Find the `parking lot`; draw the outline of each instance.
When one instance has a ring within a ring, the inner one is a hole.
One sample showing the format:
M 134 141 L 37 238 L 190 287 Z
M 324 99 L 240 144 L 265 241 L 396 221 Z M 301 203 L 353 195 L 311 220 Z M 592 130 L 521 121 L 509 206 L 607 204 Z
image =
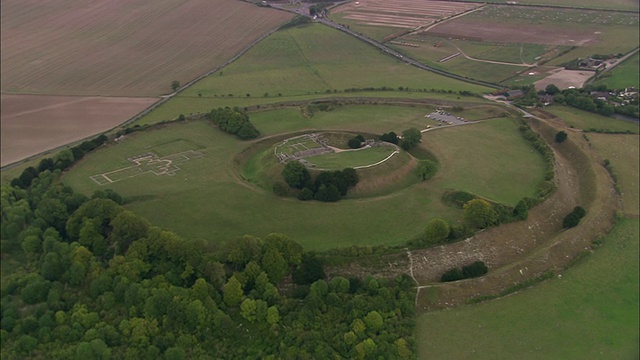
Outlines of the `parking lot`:
M 438 122 L 438 126 L 451 125 L 459 125 L 468 122 L 468 120 L 461 117 L 456 116 L 444 111 L 436 111 L 438 112 L 433 112 L 424 116 L 428 118 L 434 120 Z

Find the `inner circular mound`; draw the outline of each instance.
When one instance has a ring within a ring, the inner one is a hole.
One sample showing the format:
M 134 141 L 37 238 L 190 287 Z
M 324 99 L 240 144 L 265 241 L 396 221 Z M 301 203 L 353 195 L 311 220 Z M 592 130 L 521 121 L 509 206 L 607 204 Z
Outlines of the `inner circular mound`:
M 274 183 L 283 182 L 282 171 L 288 161 L 298 161 L 304 164 L 315 178 L 320 172 L 340 170 L 347 168 L 355 168 L 360 180 L 356 187 L 349 191 L 347 198 L 368 197 L 388 194 L 418 182 L 418 176 L 411 176 L 417 165 L 417 160 L 396 145 L 378 140 L 378 136 L 374 134 L 336 131 L 316 131 L 272 137 L 256 143 L 237 156 L 236 161 L 239 165 L 240 174 L 247 181 L 267 191 L 272 191 Z M 348 141 L 358 136 L 365 139 L 358 148 L 351 148 Z

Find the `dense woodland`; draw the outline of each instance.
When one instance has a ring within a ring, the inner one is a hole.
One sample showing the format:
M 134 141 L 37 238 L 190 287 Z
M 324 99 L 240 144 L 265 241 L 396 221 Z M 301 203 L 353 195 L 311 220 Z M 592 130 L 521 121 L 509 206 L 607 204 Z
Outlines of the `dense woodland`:
M 59 159 L 51 159 L 29 173 L 34 177 L 1 188 L 2 222 L 1 354 L 3 359 L 34 358 L 86 359 L 285 358 L 315 359 L 342 358 L 376 359 L 381 358 L 414 358 L 413 322 L 414 300 L 413 281 L 406 275 L 393 280 L 375 279 L 325 278 L 322 263 L 313 253 L 306 253 L 298 243 L 281 234 L 272 234 L 262 239 L 246 236 L 219 246 L 217 239 L 185 240 L 168 230 L 154 226 L 121 206 L 123 200 L 113 191 L 99 191 L 89 198 L 60 183 L 61 169 L 69 165 Z

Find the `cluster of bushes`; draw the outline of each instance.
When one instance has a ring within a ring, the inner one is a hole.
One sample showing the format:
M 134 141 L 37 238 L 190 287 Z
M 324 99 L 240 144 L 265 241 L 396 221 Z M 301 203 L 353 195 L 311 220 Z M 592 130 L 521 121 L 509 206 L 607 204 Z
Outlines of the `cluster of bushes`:
M 316 112 L 327 112 L 331 111 L 335 109 L 340 105 L 337 101 L 323 101 L 321 102 L 317 102 L 311 103 L 306 106 L 306 112 L 309 116 L 313 116 Z
M 418 176 L 420 180 L 425 181 L 429 179 L 434 176 L 437 172 L 438 168 L 438 164 L 436 162 L 429 160 L 421 160 L 419 163 L 417 170 Z
M 399 141 L 400 141 L 396 133 L 392 131 L 392 132 L 387 133 L 383 133 L 379 138 L 382 142 L 383 141 L 398 145 Z
M 357 149 L 360 148 L 365 141 L 365 139 L 362 135 L 358 135 L 354 137 L 350 139 L 349 139 L 347 144 L 349 148 L 353 149 Z
M 282 175 L 286 182 L 291 188 L 300 189 L 297 196 L 301 200 L 306 201 L 311 199 L 327 202 L 335 202 L 347 194 L 348 190 L 356 185 L 359 180 L 356 170 L 352 168 L 347 168 L 340 171 L 329 171 L 321 172 L 313 181 L 307 168 L 301 163 L 297 161 L 290 161 L 285 166 L 282 172 Z M 276 183 L 273 191 L 280 195 L 285 195 L 288 191 L 282 189 L 283 186 Z
M 458 268 L 454 268 L 444 273 L 441 277 L 441 282 L 448 282 L 471 278 L 479 277 L 485 275 L 488 271 L 487 266 L 481 261 L 477 261 L 469 265 L 462 267 L 462 269 Z
M 476 296 L 472 298 L 467 301 L 468 304 L 472 304 L 479 303 L 485 301 L 490 300 L 508 295 L 532 286 L 546 280 L 550 279 L 554 277 L 554 271 L 548 270 L 540 275 L 526 280 L 522 282 L 512 285 L 501 291 L 497 294 Z
M 616 98 L 611 96 L 608 100 L 594 99 L 591 93 L 595 91 L 600 92 L 609 92 L 613 89 L 608 89 L 607 84 L 592 85 L 588 85 L 580 89 L 570 89 L 560 90 L 554 85 L 550 83 L 542 93 L 553 95 L 555 103 L 566 105 L 605 116 L 610 116 L 616 113 L 637 118 L 639 115 L 639 108 L 637 102 L 634 104 L 613 106 L 609 101 L 621 103 L 623 99 Z
M 520 119 L 519 129 L 523 137 L 532 144 L 533 147 L 542 155 L 545 162 L 545 172 L 544 181 L 538 186 L 537 193 L 539 199 L 541 200 L 547 197 L 555 188 L 553 181 L 555 175 L 554 168 L 555 159 L 552 151 L 536 132 L 532 130 L 525 120 Z
M 582 89 L 566 89 L 554 95 L 554 101 L 559 104 L 563 104 L 583 110 L 600 114 L 604 116 L 612 116 L 615 112 L 615 107 L 610 104 L 605 100 L 598 99 L 594 99 L 590 93 L 593 91 L 607 91 L 606 86 L 593 88 L 593 87 L 588 86 Z
M 586 210 L 580 206 L 576 206 L 569 214 L 564 217 L 562 226 L 566 229 L 574 227 L 578 225 L 580 221 L 586 214 Z
M 107 142 L 108 138 L 103 134 L 91 140 L 85 141 L 78 145 L 66 150 L 64 150 L 57 154 L 52 158 L 46 158 L 41 160 L 36 168 L 29 166 L 23 171 L 19 177 L 12 179 L 10 185 L 24 189 L 27 189 L 31 184 L 34 179 L 38 178 L 39 174 L 47 170 L 53 172 L 56 170 L 62 171 L 68 168 L 83 157 L 85 154 L 94 150 Z
M 355 87 L 344 89 L 344 92 L 360 92 L 383 91 L 398 91 L 415 92 L 438 93 L 451 94 L 455 94 L 456 92 L 452 90 L 437 89 L 433 88 L 429 89 L 423 88 L 422 89 L 418 88 L 413 89 L 408 87 L 402 86 L 398 86 L 397 88 L 385 86 L 380 87 L 371 87 L 355 88 Z M 461 90 L 456 93 L 462 96 L 475 96 L 476 94 L 466 90 Z
M 568 134 L 567 133 L 563 131 L 559 131 L 556 135 L 555 137 L 555 141 L 558 143 L 562 143 L 563 142 L 568 138 Z
M 605 168 L 609 173 L 611 177 L 614 182 L 614 188 L 619 195 L 621 192 L 620 185 L 619 187 L 618 181 L 617 174 L 611 164 L 609 159 L 604 159 L 603 164 Z
M 308 17 L 300 15 L 298 15 L 286 23 L 281 26 L 280 29 L 285 29 L 295 27 L 302 25 L 307 24 L 311 22 L 311 19 Z
M 224 108 L 213 109 L 206 117 L 211 120 L 222 130 L 228 133 L 236 135 L 239 139 L 252 139 L 259 136 L 259 132 L 251 122 L 250 123 L 249 117 L 245 112 L 236 107 L 232 109 L 228 107 Z
M 441 200 L 447 205 L 459 208 L 464 209 L 464 215 L 467 225 L 478 228 L 484 228 L 496 225 L 522 220 L 526 220 L 528 216 L 528 210 L 537 204 L 539 200 L 534 198 L 526 197 L 520 200 L 514 208 L 503 204 L 490 202 L 479 198 L 473 194 L 462 191 L 452 191 L 444 193 Z
M 406 151 L 411 149 L 419 144 L 421 140 L 421 131 L 415 128 L 410 128 L 402 132 L 402 140 L 400 143 L 401 148 Z

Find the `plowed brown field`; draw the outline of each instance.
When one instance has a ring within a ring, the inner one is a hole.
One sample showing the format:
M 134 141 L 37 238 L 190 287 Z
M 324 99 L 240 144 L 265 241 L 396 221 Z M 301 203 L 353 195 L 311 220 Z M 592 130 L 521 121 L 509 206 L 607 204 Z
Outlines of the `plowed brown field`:
M 101 0 L 94 1 L 72 0 L 2 0 L 1 5 L 1 89 L 3 93 L 41 93 L 63 95 L 151 96 L 171 92 L 171 82 L 176 79 L 183 84 L 227 61 L 261 36 L 291 18 L 291 14 L 235 0 Z
M 349 2 L 331 11 L 334 13 L 345 13 L 344 19 L 355 20 L 362 25 L 366 25 L 396 27 L 409 29 L 413 29 L 434 23 L 437 20 L 455 15 L 478 7 L 480 4 L 430 0 L 426 0 L 418 2 L 411 0 L 361 0 L 357 2 Z
M 68 96 L 9 95 L 1 95 L 1 166 L 3 166 L 50 149 L 105 131 L 118 125 L 157 101 L 155 98 L 80 97 Z

